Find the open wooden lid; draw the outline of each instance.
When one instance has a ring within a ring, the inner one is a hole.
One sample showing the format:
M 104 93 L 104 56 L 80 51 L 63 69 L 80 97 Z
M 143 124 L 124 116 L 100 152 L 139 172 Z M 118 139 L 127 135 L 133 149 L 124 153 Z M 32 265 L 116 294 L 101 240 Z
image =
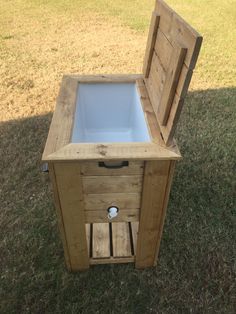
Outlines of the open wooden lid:
M 183 104 L 191 79 L 193 70 L 196 64 L 202 41 L 202 37 L 187 23 L 162 0 L 157 0 L 154 12 L 152 13 L 152 17 L 149 32 L 146 50 L 143 67 L 144 79 L 151 103 L 161 130 L 164 141 L 168 146 L 172 141 L 173 137 L 180 114 Z

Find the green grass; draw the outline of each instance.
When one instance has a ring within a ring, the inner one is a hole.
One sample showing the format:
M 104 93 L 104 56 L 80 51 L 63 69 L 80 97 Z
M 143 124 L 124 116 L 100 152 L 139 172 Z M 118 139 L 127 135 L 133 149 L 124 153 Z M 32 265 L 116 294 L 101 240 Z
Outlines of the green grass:
M 0 202 L 1 206 L 0 217 L 0 262 L 1 268 L 0 291 L 0 313 L 182 313 L 217 313 L 234 314 L 236 306 L 236 177 L 236 142 L 235 138 L 236 130 L 236 56 L 235 1 L 224 0 L 208 1 L 187 1 L 175 0 L 168 1 L 205 37 L 199 61 L 183 111 L 176 136 L 184 159 L 178 163 L 170 199 L 158 266 L 138 272 L 132 265 L 111 265 L 91 267 L 88 272 L 72 274 L 65 270 L 62 247 L 59 237 L 48 176 L 39 172 L 40 160 L 52 115 L 52 111 L 62 73 L 80 71 L 121 71 L 124 66 L 127 72 L 134 71 L 142 61 L 138 48 L 130 53 L 124 46 L 120 46 L 121 32 L 125 33 L 135 46 L 135 40 L 145 43 L 150 14 L 153 7 L 153 1 L 64 1 L 60 0 L 38 1 L 17 0 L 12 2 L 2 0 L 0 42 L 0 100 L 2 104 L 0 131 L 0 169 L 1 173 Z M 117 28 L 117 45 L 111 40 L 114 54 L 110 53 L 109 39 L 100 47 L 95 36 L 104 36 L 107 30 L 113 37 Z M 96 46 L 90 50 L 91 42 L 84 44 L 90 28 L 95 23 L 99 23 L 93 38 Z M 70 36 L 70 23 L 74 28 L 82 24 L 83 31 Z M 137 64 L 132 62 L 137 53 Z M 125 58 L 119 49 L 124 48 Z M 104 33 L 99 33 L 99 28 L 104 28 Z M 95 51 L 98 57 L 92 57 Z M 84 51 L 79 50 L 81 44 Z

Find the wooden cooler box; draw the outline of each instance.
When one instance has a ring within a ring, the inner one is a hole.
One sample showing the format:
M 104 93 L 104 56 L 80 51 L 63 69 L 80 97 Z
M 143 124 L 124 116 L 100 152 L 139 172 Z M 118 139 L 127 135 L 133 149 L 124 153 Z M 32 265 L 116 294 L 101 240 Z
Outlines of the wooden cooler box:
M 60 230 L 63 243 L 66 262 L 68 269 L 75 271 L 89 268 L 91 264 L 119 263 L 134 262 L 137 268 L 152 266 L 156 264 L 175 163 L 181 156 L 173 137 L 182 106 L 199 52 L 202 40 L 200 35 L 162 1 L 158 0 L 152 16 L 143 69 L 143 74 L 135 75 L 64 76 L 62 82 L 42 160 L 47 162 L 52 183 Z

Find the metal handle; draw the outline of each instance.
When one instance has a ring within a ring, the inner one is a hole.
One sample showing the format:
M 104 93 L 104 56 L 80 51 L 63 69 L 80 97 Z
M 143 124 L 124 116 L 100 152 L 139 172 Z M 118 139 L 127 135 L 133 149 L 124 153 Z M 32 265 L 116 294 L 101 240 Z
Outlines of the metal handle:
M 43 163 L 41 167 L 41 171 L 45 173 L 45 172 L 49 172 L 48 165 L 48 163 Z
M 109 165 L 104 162 L 100 162 L 98 163 L 99 167 L 103 167 L 109 169 L 118 169 L 120 168 L 129 166 L 129 162 L 127 161 L 122 161 L 120 164 L 116 165 Z

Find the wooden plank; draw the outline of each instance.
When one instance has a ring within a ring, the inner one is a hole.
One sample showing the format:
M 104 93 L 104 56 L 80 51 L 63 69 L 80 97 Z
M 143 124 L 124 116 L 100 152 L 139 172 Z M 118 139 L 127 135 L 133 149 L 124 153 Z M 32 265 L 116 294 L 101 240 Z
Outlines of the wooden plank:
M 162 29 L 158 29 L 157 36 L 154 49 L 154 53 L 157 57 L 160 64 L 164 70 L 166 72 L 168 68 L 171 58 L 172 51 L 173 47 L 169 40 L 166 37 L 161 30 Z
M 100 258 L 96 259 L 92 258 L 90 259 L 90 263 L 91 265 L 106 264 L 114 264 L 129 263 L 134 262 L 134 256 L 129 256 L 131 257 L 122 257 L 114 258 L 114 257 L 99 259 Z
M 132 235 L 133 243 L 134 253 L 136 256 L 137 240 L 138 236 L 139 222 L 131 222 Z
M 131 160 L 156 160 L 181 159 L 181 155 L 177 154 L 175 151 L 170 148 L 165 147 L 152 142 L 148 143 L 129 143 L 116 143 L 96 144 L 98 143 L 90 144 L 70 144 L 64 147 L 51 155 L 47 156 L 46 161 L 75 161 L 96 160 L 122 160 L 126 159 Z
M 149 76 L 146 80 L 146 83 L 149 95 L 151 99 L 153 108 L 156 115 L 157 115 L 157 108 L 159 107 L 163 91 L 164 83 L 166 79 L 166 73 L 160 62 L 160 61 L 155 53 L 154 52 L 153 57 Z
M 161 126 L 161 131 L 164 139 L 167 145 L 169 145 L 169 143 L 172 143 L 173 138 L 177 125 L 184 102 L 184 99 L 180 99 L 180 97 L 176 94 L 175 94 L 172 105 L 168 121 L 166 126 Z
M 141 74 L 101 74 L 97 75 L 70 75 L 70 77 L 76 81 L 78 84 L 78 82 L 85 83 L 114 83 L 116 82 L 121 83 L 130 82 L 134 82 L 138 79 L 139 79 L 144 76 Z
M 162 125 L 166 125 L 169 115 L 171 107 L 178 83 L 179 78 L 182 68 L 187 49 L 184 48 L 176 44 L 176 46 L 174 46 L 173 52 L 171 56 L 171 60 L 170 64 L 168 68 L 166 77 L 160 103 L 158 107 L 158 116 Z
M 156 248 L 154 264 L 156 265 L 159 252 L 160 246 L 163 230 L 166 214 L 168 203 L 170 192 L 171 187 L 173 179 L 174 171 L 176 163 L 175 161 L 171 161 L 170 163 L 170 167 L 169 171 L 168 180 L 166 188 L 163 206 L 158 228 L 158 232 Z
M 109 228 L 109 224 L 107 223 L 94 223 L 93 226 L 93 242 L 92 257 L 95 258 L 105 258 L 110 257 L 110 241 Z
M 157 0 L 155 10 L 156 14 L 160 15 L 160 19 L 159 26 L 160 29 L 172 45 L 174 42 L 178 42 L 182 47 L 188 48 L 186 56 L 185 61 L 186 66 L 191 70 L 193 70 L 196 64 L 202 41 L 202 36 L 195 30 L 183 19 L 162 0 Z
M 136 176 L 84 176 L 82 179 L 83 185 L 83 189 L 84 193 L 90 194 L 109 193 L 137 193 L 141 191 L 142 185 L 142 176 L 138 175 L 134 175 Z
M 163 142 L 162 138 L 161 138 L 159 126 L 152 106 L 150 102 L 146 87 L 145 86 L 144 82 L 141 78 L 140 80 L 137 80 L 137 88 L 140 98 L 141 103 L 145 117 L 149 131 L 150 137 L 151 137 L 153 142 L 160 144 L 164 143 Z
M 86 223 L 90 223 L 115 222 L 125 222 L 138 221 L 139 219 L 139 209 L 125 209 L 119 208 L 119 211 L 117 217 L 116 217 L 111 220 L 108 218 L 108 214 L 107 210 L 95 210 L 85 211 L 85 219 Z
M 136 175 L 140 174 L 141 175 L 143 174 L 144 162 L 142 161 L 129 161 L 129 165 L 121 168 L 115 169 L 110 169 L 103 167 L 99 167 L 98 162 L 90 161 L 86 161 L 81 163 L 81 174 L 86 176 L 93 175 L 91 176 L 100 175 Z
M 160 224 L 163 205 L 165 197 L 166 186 L 168 181 L 168 177 L 170 165 L 170 161 L 147 161 L 145 168 L 142 201 L 140 216 L 138 239 L 137 240 L 136 263 L 135 262 L 136 268 L 141 268 L 153 266 L 155 262 L 155 257 L 158 238 L 159 232 L 158 228 Z
M 85 227 L 86 229 L 86 237 L 88 252 L 88 256 L 90 256 L 90 248 L 91 232 L 91 225 L 89 222 L 88 225 L 87 223 Z
M 71 266 L 68 248 L 66 236 L 65 232 L 65 228 L 64 223 L 63 216 L 61 208 L 60 200 L 59 198 L 57 185 L 54 168 L 53 162 L 48 164 L 49 174 L 53 190 L 54 202 L 57 216 L 57 220 L 61 238 L 63 246 L 64 252 L 64 256 L 66 264 L 68 270 L 71 270 Z
M 48 155 L 56 152 L 57 150 L 70 143 L 70 139 L 72 130 L 74 114 L 76 105 L 76 101 L 77 93 L 78 83 L 70 77 L 63 76 L 63 77 L 55 110 L 52 120 L 47 139 L 43 155 L 41 160 L 46 160 Z
M 112 223 L 112 234 L 113 252 L 113 256 L 116 257 L 120 257 L 131 256 L 131 249 L 130 236 L 128 223 L 124 222 L 119 222 L 115 223 Z
M 79 163 L 63 163 L 54 165 L 55 175 L 57 183 L 59 199 L 60 199 L 61 209 L 64 225 L 67 243 L 68 250 L 70 258 L 71 270 L 81 270 L 89 268 L 89 263 L 88 250 L 86 238 L 84 210 L 82 185 L 80 173 Z
M 103 194 L 84 194 L 84 205 L 86 210 L 98 210 L 102 209 L 106 210 L 108 207 L 113 206 L 117 206 L 118 208 L 129 209 L 136 208 L 140 208 L 141 194 L 139 193 L 107 193 Z
M 157 15 L 156 12 L 153 12 L 152 15 L 151 20 L 148 37 L 147 41 L 145 57 L 144 56 L 143 70 L 144 76 L 148 78 L 149 74 L 151 63 L 153 52 L 154 46 L 155 44 L 157 31 L 159 22 L 160 16 Z

